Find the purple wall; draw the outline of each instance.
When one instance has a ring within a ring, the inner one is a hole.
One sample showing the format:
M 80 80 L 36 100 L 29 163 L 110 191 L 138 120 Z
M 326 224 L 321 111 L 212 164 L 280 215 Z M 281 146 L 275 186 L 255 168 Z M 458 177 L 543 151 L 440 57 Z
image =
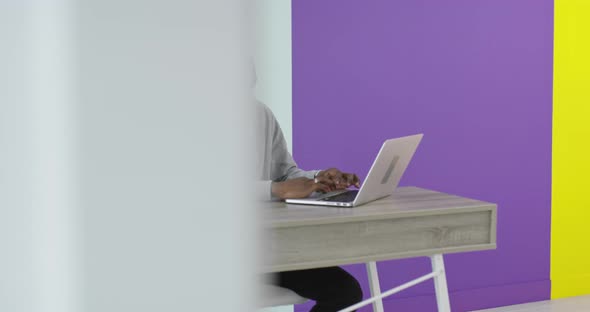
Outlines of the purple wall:
M 552 82 L 553 0 L 547 0 L 354 0 L 293 0 L 293 89 L 294 155 L 302 168 L 323 168 L 335 166 L 365 175 L 384 139 L 424 132 L 425 137 L 410 167 L 402 180 L 402 185 L 414 185 L 498 203 L 498 250 L 449 255 L 446 259 L 453 311 L 462 311 L 548 299 L 550 294 L 549 266 Z M 429 262 L 423 258 L 379 263 L 382 287 L 386 289 L 429 271 Z M 386 309 L 394 311 L 435 311 L 432 283 L 427 283 L 385 300 Z M 347 266 L 362 282 L 367 295 L 368 289 L 363 265 Z M 310 305 L 298 306 L 296 311 L 306 311 Z

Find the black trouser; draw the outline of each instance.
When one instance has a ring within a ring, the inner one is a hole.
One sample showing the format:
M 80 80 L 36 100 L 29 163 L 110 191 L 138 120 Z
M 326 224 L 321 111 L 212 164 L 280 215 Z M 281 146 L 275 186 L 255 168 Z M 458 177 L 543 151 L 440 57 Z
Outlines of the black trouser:
M 290 289 L 299 295 L 317 302 L 310 312 L 335 312 L 362 301 L 362 290 L 357 280 L 347 272 L 339 267 L 329 267 L 327 268 L 321 268 L 295 271 L 281 272 L 277 273 L 275 277 L 275 283 L 281 287 Z

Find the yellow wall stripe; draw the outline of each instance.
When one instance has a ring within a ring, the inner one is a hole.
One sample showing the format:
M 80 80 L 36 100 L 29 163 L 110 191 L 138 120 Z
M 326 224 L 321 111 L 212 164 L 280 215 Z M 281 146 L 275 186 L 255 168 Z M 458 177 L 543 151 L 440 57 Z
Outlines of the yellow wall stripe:
M 551 256 L 552 299 L 586 294 L 590 294 L 590 0 L 555 0 L 554 96 L 553 135 L 553 164 Z

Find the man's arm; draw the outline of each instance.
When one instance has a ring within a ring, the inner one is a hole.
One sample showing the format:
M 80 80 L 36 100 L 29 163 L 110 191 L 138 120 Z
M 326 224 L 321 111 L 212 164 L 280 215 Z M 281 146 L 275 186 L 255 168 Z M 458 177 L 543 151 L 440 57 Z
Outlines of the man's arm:
M 272 171 L 276 174 L 277 178 L 274 181 L 285 181 L 291 179 L 304 177 L 310 179 L 314 179 L 316 175 L 321 171 L 319 170 L 312 170 L 308 171 L 300 169 L 297 165 L 288 149 L 286 140 L 285 139 L 281 128 L 278 122 L 270 110 L 269 110 L 271 119 L 270 121 L 273 126 L 269 127 L 273 130 L 272 137 Z
M 277 161 L 279 165 L 279 172 L 285 172 L 277 181 L 284 181 L 297 178 L 302 178 L 313 179 L 316 183 L 320 183 L 328 186 L 327 191 L 342 190 L 352 186 L 359 188 L 360 186 L 360 180 L 356 174 L 346 173 L 342 172 L 338 169 L 332 168 L 325 170 L 316 170 L 306 171 L 299 168 L 288 150 L 286 142 L 279 124 L 273 116 L 275 132 L 273 135 L 273 162 Z
M 257 186 L 258 198 L 262 200 L 269 200 L 273 198 L 285 199 L 288 198 L 302 198 L 307 197 L 314 192 L 327 192 L 339 189 L 345 189 L 352 185 L 359 186 L 358 177 L 353 174 L 343 173 L 336 169 L 329 169 L 324 171 L 316 170 L 305 171 L 299 168 L 288 150 L 287 144 L 280 126 L 269 107 L 264 106 L 267 129 L 270 133 L 271 151 L 271 175 L 272 181 L 260 181 Z
M 271 180 L 265 181 L 260 181 L 256 184 L 258 199 L 263 200 L 279 199 L 309 196 L 312 192 L 326 190 L 325 186 L 319 185 L 314 185 L 314 179 L 319 170 L 307 171 L 303 170 L 298 167 L 289 151 L 281 128 L 272 111 L 264 104 L 260 104 L 263 112 L 262 116 L 266 132 L 265 144 L 270 144 L 270 176 Z

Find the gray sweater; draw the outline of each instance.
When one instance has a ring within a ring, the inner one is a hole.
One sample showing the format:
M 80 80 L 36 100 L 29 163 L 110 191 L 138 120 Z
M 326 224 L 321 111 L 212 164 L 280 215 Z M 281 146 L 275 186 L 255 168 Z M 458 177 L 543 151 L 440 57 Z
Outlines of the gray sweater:
M 266 105 L 258 103 L 257 108 L 257 115 L 258 119 L 257 126 L 257 171 L 259 175 L 259 181 L 257 187 L 257 196 L 259 200 L 271 200 L 271 183 L 302 177 L 313 179 L 319 170 L 306 171 L 298 168 L 292 156 L 288 150 L 286 142 L 280 126 L 271 110 Z

